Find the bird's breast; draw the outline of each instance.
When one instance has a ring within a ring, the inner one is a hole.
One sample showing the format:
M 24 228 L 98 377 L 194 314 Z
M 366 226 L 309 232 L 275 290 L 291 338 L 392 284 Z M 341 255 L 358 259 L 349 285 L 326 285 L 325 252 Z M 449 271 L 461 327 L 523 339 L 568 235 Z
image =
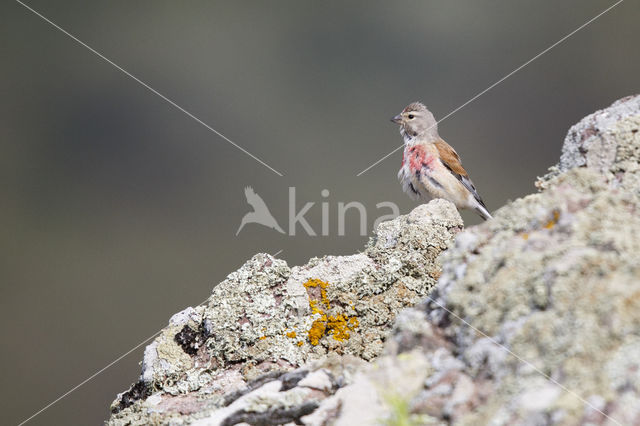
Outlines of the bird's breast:
M 429 147 L 422 145 L 414 145 L 406 148 L 403 157 L 403 165 L 407 165 L 412 174 L 420 175 L 422 173 L 431 171 L 435 168 L 437 159 L 438 159 L 436 155 Z

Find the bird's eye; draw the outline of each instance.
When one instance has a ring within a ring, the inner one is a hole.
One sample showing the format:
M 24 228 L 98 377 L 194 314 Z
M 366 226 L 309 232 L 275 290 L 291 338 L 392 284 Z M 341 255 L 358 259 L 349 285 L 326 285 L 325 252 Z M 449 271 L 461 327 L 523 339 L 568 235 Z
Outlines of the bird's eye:
M 413 114 L 409 114 L 408 117 L 409 119 L 413 119 L 414 117 L 414 115 Z

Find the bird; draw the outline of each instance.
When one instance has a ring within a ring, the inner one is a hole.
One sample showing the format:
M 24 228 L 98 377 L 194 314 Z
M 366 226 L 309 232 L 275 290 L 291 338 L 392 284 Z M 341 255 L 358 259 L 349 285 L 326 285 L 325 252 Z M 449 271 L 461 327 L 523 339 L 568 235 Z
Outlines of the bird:
M 247 223 L 257 223 L 275 230 L 281 233 L 285 233 L 272 215 L 263 199 L 254 191 L 252 187 L 249 186 L 245 188 L 245 196 L 248 204 L 253 207 L 253 211 L 246 214 L 242 218 L 241 223 L 236 233 L 236 237 Z
M 398 174 L 404 190 L 410 197 L 416 200 L 427 200 L 431 198 L 442 198 L 452 202 L 459 209 L 465 208 L 475 210 L 485 221 L 492 217 L 466 171 L 462 166 L 460 158 L 456 151 L 439 136 L 437 122 L 432 114 L 422 102 L 413 102 L 404 108 L 401 113 L 393 117 L 391 121 L 399 125 L 404 142 L 404 148 L 402 164 Z

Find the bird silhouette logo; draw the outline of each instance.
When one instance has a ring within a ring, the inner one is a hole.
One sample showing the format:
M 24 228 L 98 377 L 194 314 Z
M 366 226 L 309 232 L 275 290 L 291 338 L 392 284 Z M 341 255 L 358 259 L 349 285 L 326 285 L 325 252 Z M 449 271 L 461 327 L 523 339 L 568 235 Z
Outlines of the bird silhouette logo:
M 281 233 L 285 233 L 271 213 L 263 199 L 254 191 L 252 187 L 246 187 L 244 192 L 247 202 L 253 209 L 253 211 L 245 214 L 236 233 L 236 237 L 246 224 L 255 223 L 274 229 Z

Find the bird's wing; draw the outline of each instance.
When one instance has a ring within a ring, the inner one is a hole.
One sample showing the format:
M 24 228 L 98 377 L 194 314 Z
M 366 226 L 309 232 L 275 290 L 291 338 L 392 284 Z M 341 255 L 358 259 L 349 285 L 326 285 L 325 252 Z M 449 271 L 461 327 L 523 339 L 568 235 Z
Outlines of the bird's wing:
M 444 140 L 440 140 L 434 143 L 434 144 L 438 151 L 440 159 L 444 166 L 472 193 L 474 197 L 480 204 L 486 208 L 481 198 L 463 166 L 462 166 L 460 158 L 456 151 L 448 144 Z
M 266 205 L 260 196 L 250 187 L 245 187 L 245 194 L 247 201 L 247 203 L 253 207 L 255 211 L 262 210 L 266 209 Z
M 460 158 L 456 151 L 448 144 L 444 140 L 440 140 L 434 143 L 434 144 L 438 151 L 440 158 L 442 162 L 449 170 L 458 175 L 463 176 L 468 176 L 466 170 L 462 167 Z

